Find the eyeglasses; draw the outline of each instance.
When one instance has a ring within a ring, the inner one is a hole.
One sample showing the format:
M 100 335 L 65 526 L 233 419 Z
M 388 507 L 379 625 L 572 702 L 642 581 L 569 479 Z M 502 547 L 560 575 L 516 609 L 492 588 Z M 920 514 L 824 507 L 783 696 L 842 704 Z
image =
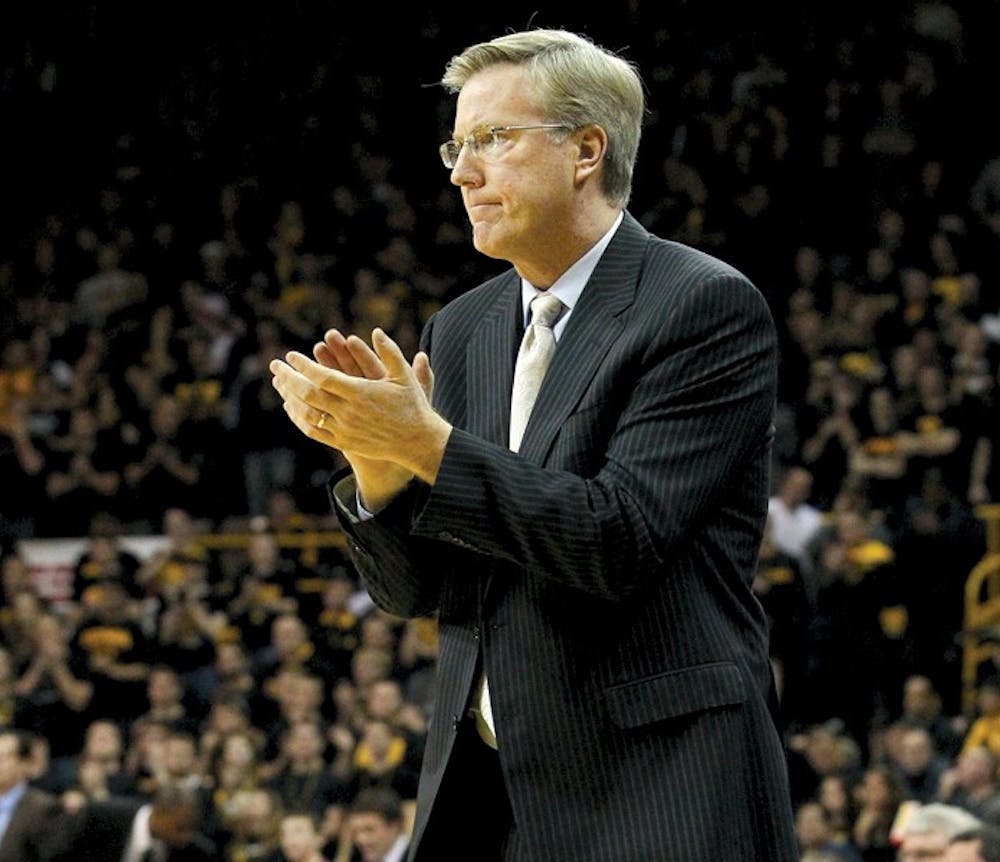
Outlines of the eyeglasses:
M 462 141 L 452 139 L 441 144 L 439 150 L 444 166 L 450 170 L 456 165 L 463 146 L 467 147 L 474 157 L 486 160 L 494 159 L 500 156 L 507 141 L 505 133 L 515 131 L 541 129 L 557 129 L 570 130 L 574 127 L 564 124 L 550 123 L 546 124 L 495 126 L 483 127 L 475 130 Z

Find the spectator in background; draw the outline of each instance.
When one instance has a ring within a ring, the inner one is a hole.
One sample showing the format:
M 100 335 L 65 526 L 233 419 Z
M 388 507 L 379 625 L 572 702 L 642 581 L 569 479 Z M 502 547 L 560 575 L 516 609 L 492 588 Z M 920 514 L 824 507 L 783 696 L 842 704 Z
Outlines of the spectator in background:
M 141 438 L 133 448 L 131 459 L 124 467 L 124 477 L 127 485 L 131 520 L 144 521 L 150 525 L 157 522 L 166 505 L 177 506 L 199 515 L 212 515 L 201 510 L 196 488 L 201 478 L 204 455 L 183 425 L 183 414 L 176 398 L 168 394 L 162 394 L 156 399 L 146 428 L 140 429 Z
M 389 722 L 382 719 L 367 718 L 362 721 L 359 737 L 352 756 L 352 796 L 356 796 L 360 789 L 373 786 L 387 786 L 392 788 L 405 800 L 416 800 L 420 761 L 423 750 L 411 740 L 409 736 Z
M 979 746 L 985 746 L 995 757 L 1000 757 L 1000 677 L 994 675 L 980 681 L 976 690 L 976 714 L 963 740 L 962 748 L 963 752 Z
M 350 670 L 351 658 L 360 641 L 360 621 L 358 615 L 351 607 L 351 599 L 357 589 L 356 581 L 345 568 L 341 566 L 333 569 L 325 580 L 321 595 L 321 608 L 313 628 L 317 648 L 330 664 L 336 677 L 348 676 Z
M 145 691 L 150 665 L 152 644 L 135 618 L 129 614 L 129 597 L 122 585 L 113 580 L 102 584 L 92 609 L 84 616 L 71 641 L 70 651 L 85 657 L 86 680 L 93 686 L 93 695 L 89 707 L 91 714 L 97 717 L 115 717 L 120 721 L 130 721 L 141 713 L 145 704 Z
M 842 721 L 832 719 L 820 724 L 813 725 L 790 736 L 788 743 L 792 798 L 796 806 L 808 800 L 816 798 L 823 781 L 834 776 L 853 782 L 859 777 L 863 765 L 858 742 L 845 733 Z
M 321 728 L 321 735 L 325 733 L 326 722 L 322 712 L 324 696 L 324 680 L 297 667 L 290 667 L 279 671 L 264 681 L 264 696 L 270 700 L 268 711 L 259 708 L 255 713 L 255 721 L 265 732 L 265 742 L 264 755 L 267 761 L 268 777 L 284 763 L 280 753 L 282 739 L 286 731 L 295 725 L 304 721 L 316 722 Z
M 34 536 L 44 497 L 40 480 L 46 465 L 44 440 L 30 428 L 28 419 L 29 399 L 22 396 L 12 397 L 8 396 L 5 421 L 0 421 L 0 473 L 4 478 L 5 493 L 0 498 L 0 547 L 5 547 L 9 540 Z M 0 390 L 3 386 L 3 379 L 0 375 Z
M 0 643 L 0 730 L 4 730 L 14 726 L 20 717 L 20 706 L 15 689 L 16 680 L 13 659 L 9 650 Z
M 913 674 L 906 679 L 903 686 L 902 701 L 902 712 L 898 722 L 905 727 L 922 727 L 927 729 L 934 741 L 935 747 L 948 758 L 953 759 L 959 752 L 964 734 L 964 719 L 960 717 L 950 718 L 944 714 L 942 700 L 932 680 L 925 675 Z
M 302 811 L 286 808 L 280 820 L 280 846 L 283 862 L 329 862 L 322 850 L 327 842 L 319 827 L 321 823 L 311 810 Z
M 824 776 L 821 780 L 815 797 L 824 810 L 832 839 L 841 844 L 853 844 L 852 831 L 857 811 L 857 806 L 852 779 L 842 772 Z
M 42 780 L 43 785 L 59 794 L 68 789 L 86 784 L 88 779 L 81 780 L 85 771 L 93 767 L 97 769 L 111 796 L 128 796 L 135 792 L 135 780 L 127 769 L 125 736 L 121 726 L 111 719 L 99 718 L 91 721 L 85 727 L 83 744 L 73 757 L 53 759 L 49 770 Z
M 373 787 L 360 791 L 352 804 L 348 818 L 348 829 L 354 851 L 351 856 L 351 862 L 401 862 L 405 859 L 408 846 L 408 831 L 402 801 L 394 790 L 384 787 Z
M 242 470 L 245 477 L 248 514 L 252 517 L 266 515 L 268 491 L 275 487 L 290 487 L 295 478 L 295 451 L 290 445 L 286 431 L 287 419 L 281 406 L 281 401 L 271 385 L 267 365 L 273 356 L 281 355 L 285 350 L 281 329 L 272 319 L 264 318 L 257 321 L 254 332 L 256 349 L 242 360 L 234 386 L 233 400 L 236 406 L 235 428 L 242 442 L 243 459 Z
M 828 859 L 832 862 L 863 862 L 859 852 L 850 842 L 836 839 L 826 811 L 818 802 L 806 802 L 796 810 L 796 834 L 803 860 L 815 858 Z
M 982 826 L 980 821 L 970 813 L 960 808 L 939 803 L 932 803 L 916 807 L 914 811 L 906 817 L 899 830 L 899 862 L 919 862 L 924 859 L 943 857 L 951 840 L 958 835 Z
M 284 810 L 308 811 L 320 822 L 325 822 L 330 808 L 338 808 L 337 821 L 342 817 L 343 810 L 350 799 L 348 786 L 331 772 L 324 758 L 326 743 L 323 728 L 317 720 L 301 720 L 284 730 L 281 741 L 282 768 L 268 781 L 267 786 L 278 795 Z
M 257 652 L 254 670 L 266 689 L 269 680 L 284 671 L 301 671 L 320 680 L 334 679 L 331 666 L 313 642 L 311 631 L 295 613 L 284 612 L 275 617 L 271 625 L 270 637 L 267 645 Z
M 438 633 L 437 620 L 429 617 L 419 617 L 406 621 L 399 639 L 397 667 L 397 674 L 402 677 L 405 700 L 417 708 L 425 718 L 429 718 L 433 711 L 436 695 L 436 664 L 438 656 Z
M 273 792 L 264 788 L 242 789 L 233 797 L 228 824 L 229 837 L 223 845 L 222 858 L 226 862 L 281 862 L 280 839 L 280 825 L 281 813 L 280 802 Z
M 1000 762 L 985 746 L 976 746 L 959 754 L 955 765 L 942 776 L 939 792 L 939 799 L 944 802 L 967 810 L 985 823 L 1000 826 L 1000 778 L 997 773 Z
M 58 857 L 58 862 L 107 862 L 111 860 L 143 859 L 143 853 L 150 849 L 161 858 L 178 862 L 214 862 L 218 859 L 215 847 L 200 831 L 203 818 L 200 796 L 196 792 L 173 785 L 159 789 L 151 801 L 133 798 L 120 798 L 87 804 L 75 814 L 70 828 L 66 852 Z
M 904 445 L 899 414 L 893 391 L 883 384 L 868 389 L 864 409 L 857 417 L 858 440 L 849 457 L 849 472 L 862 482 L 871 507 L 881 513 L 883 519 L 891 529 L 895 529 L 899 522 L 901 503 L 909 486 L 908 470 L 910 450 Z
M 771 539 L 776 547 L 794 559 L 813 587 L 809 592 L 810 599 L 815 600 L 815 586 L 810 574 L 811 561 L 807 549 L 823 526 L 823 513 L 810 502 L 813 485 L 813 476 L 809 470 L 800 466 L 791 466 L 785 470 L 779 482 L 777 490 L 770 498 L 768 504 L 768 514 L 771 524 Z
M 229 629 L 229 621 L 224 611 L 215 607 L 206 564 L 198 560 L 189 559 L 171 567 L 177 578 L 161 582 L 158 591 L 159 603 L 155 606 L 156 612 L 152 622 L 157 651 L 162 663 L 169 664 L 182 676 L 185 685 L 192 680 L 197 681 L 213 662 L 215 642 Z
M 155 597 L 164 586 L 181 584 L 188 579 L 187 566 L 194 564 L 210 567 L 210 557 L 200 538 L 199 525 L 188 510 L 177 506 L 168 506 L 164 511 L 160 522 L 163 535 L 166 539 L 166 545 L 155 551 L 144 560 L 137 575 L 137 579 L 147 595 Z M 209 582 L 213 581 L 213 572 L 209 571 Z
M 815 622 L 816 664 L 813 669 L 817 706 L 823 714 L 841 716 L 851 736 L 863 744 L 874 716 L 881 715 L 884 722 L 898 711 L 893 702 L 898 698 L 906 671 L 902 653 L 907 619 L 892 547 L 879 539 L 871 513 L 847 509 L 836 514 L 833 526 L 817 545 L 817 572 L 823 585 L 818 596 Z
M 144 595 L 144 590 L 138 580 L 138 572 L 142 565 L 138 556 L 121 543 L 121 526 L 117 519 L 105 514 L 97 514 L 91 520 L 88 531 L 88 543 L 77 559 L 74 566 L 71 598 L 78 606 L 78 614 L 84 614 L 95 602 L 100 586 L 108 581 L 116 581 L 124 587 L 133 603 L 137 603 Z
M 30 655 L 21 666 L 15 689 L 19 702 L 19 721 L 22 727 L 29 729 L 49 742 L 50 756 L 56 762 L 76 755 L 84 741 L 84 733 L 95 688 L 90 678 L 85 654 L 69 649 L 70 634 L 65 622 L 54 613 L 47 610 L 34 617 L 26 644 L 30 645 Z
M 852 376 L 841 371 L 833 364 L 821 363 L 815 371 L 813 380 L 823 382 L 819 387 L 811 386 L 807 398 L 809 407 L 803 420 L 801 455 L 803 463 L 811 472 L 816 480 L 814 491 L 819 508 L 826 508 L 831 506 L 849 469 L 852 456 L 861 437 L 856 422 L 861 409 L 862 387 Z
M 28 734 L 10 729 L 0 729 L 0 860 L 7 862 L 48 862 L 59 847 L 62 839 L 64 816 L 58 798 L 31 785 L 33 753 L 32 740 Z
M 855 791 L 858 805 L 858 812 L 853 826 L 852 837 L 854 843 L 861 853 L 864 862 L 896 862 L 896 848 L 894 842 L 893 827 L 904 799 L 904 788 L 894 769 L 885 765 L 869 765 Z
M 34 649 L 33 634 L 35 623 L 47 608 L 36 587 L 30 574 L 26 560 L 18 554 L 12 553 L 4 556 L 1 562 L 2 570 L 3 603 L 0 607 L 0 640 L 6 644 L 18 670 L 30 660 Z
M 916 489 L 904 500 L 903 517 L 895 542 L 899 571 L 907 573 L 902 583 L 905 603 L 909 609 L 911 638 L 914 650 L 914 666 L 938 680 L 951 711 L 957 712 L 961 682 L 960 653 L 955 635 L 964 625 L 965 606 L 964 585 L 968 574 L 981 557 L 984 543 L 983 526 L 966 502 L 951 489 L 938 466 L 923 471 Z
M 951 839 L 942 858 L 942 862 L 1000 862 L 1000 828 L 990 824 L 984 824 L 979 827 L 958 834 Z
M 213 664 L 205 672 L 197 677 L 193 686 L 192 694 L 197 704 L 196 708 L 199 713 L 206 712 L 213 701 L 234 697 L 246 703 L 252 702 L 258 695 L 257 681 L 252 672 L 252 663 L 243 646 L 239 640 L 227 633 L 222 633 L 215 643 Z
M 402 684 L 396 679 L 383 679 L 372 682 L 367 688 L 364 698 L 364 707 L 367 717 L 387 721 L 397 730 L 406 734 L 411 743 L 421 744 L 427 729 L 427 717 L 415 704 L 408 702 L 405 698 Z
M 252 534 L 247 545 L 245 559 L 225 588 L 229 596 L 226 609 L 229 619 L 239 631 L 241 640 L 254 661 L 271 646 L 272 631 L 275 621 L 283 615 L 295 615 L 298 608 L 295 595 L 295 588 L 299 573 L 299 567 L 281 555 L 275 536 L 271 532 L 263 531 Z
M 894 759 L 904 785 L 904 791 L 908 799 L 912 799 L 925 804 L 939 799 L 942 778 L 951 765 L 948 758 L 936 750 L 933 739 L 926 728 L 915 727 L 902 730 L 894 754 Z
M 137 717 L 133 724 L 160 724 L 169 729 L 179 731 L 192 731 L 196 729 L 195 723 L 190 713 L 183 679 L 177 668 L 163 663 L 158 663 L 151 666 L 146 681 L 146 710 Z
M 108 776 L 103 765 L 97 759 L 81 759 L 77 764 L 71 783 L 59 795 L 60 802 L 65 811 L 72 814 L 79 812 L 85 805 L 110 800 L 113 795 Z
M 82 404 L 71 411 L 68 430 L 64 436 L 49 439 L 45 454 L 45 489 L 50 502 L 40 514 L 39 530 L 48 536 L 77 536 L 87 534 L 94 512 L 117 512 L 121 502 L 119 492 L 122 482 L 121 444 L 108 431 L 101 431 L 94 408 Z

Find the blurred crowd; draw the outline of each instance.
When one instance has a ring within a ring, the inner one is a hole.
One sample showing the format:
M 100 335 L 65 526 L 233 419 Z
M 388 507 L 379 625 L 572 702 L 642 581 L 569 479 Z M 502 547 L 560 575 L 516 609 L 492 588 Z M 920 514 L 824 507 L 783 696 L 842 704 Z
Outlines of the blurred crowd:
M 387 36 L 373 56 L 365 36 L 378 16 L 365 10 L 353 35 L 320 3 L 273 26 L 243 24 L 226 37 L 221 16 L 195 40 L 153 17 L 179 40 L 168 49 L 123 40 L 130 12 L 96 1 L 66 5 L 54 29 L 23 15 L 25 37 L 1 57 L 0 105 L 41 129 L 3 169 L 11 195 L 0 240 L 0 544 L 0 724 L 34 734 L 31 780 L 72 811 L 109 796 L 151 797 L 165 783 L 185 782 L 204 789 L 203 827 L 226 860 L 309 859 L 281 849 L 281 815 L 308 808 L 327 857 L 356 854 L 347 826 L 352 800 L 374 783 L 412 802 L 425 725 L 433 705 L 434 621 L 393 619 L 374 609 L 337 551 L 310 554 L 278 545 L 277 534 L 332 529 L 325 483 L 338 458 L 294 433 L 270 384 L 267 362 L 290 348 L 305 350 L 330 326 L 364 335 L 381 325 L 412 355 L 423 323 L 442 303 L 502 266 L 472 251 L 462 208 L 434 149 L 450 133 L 448 103 L 433 83 L 444 60 L 492 22 L 458 24 L 432 10 L 406 10 L 405 35 Z M 803 859 L 894 860 L 906 803 L 945 804 L 1000 825 L 1000 666 L 984 669 L 974 710 L 964 708 L 960 687 L 963 582 L 987 547 L 977 505 L 1000 501 L 1000 143 L 979 132 L 1000 10 L 997 3 L 873 4 L 862 12 L 804 10 L 788 19 L 780 38 L 741 19 L 708 27 L 710 14 L 630 3 L 594 38 L 636 60 L 648 84 L 650 109 L 630 211 L 654 232 L 713 252 L 744 270 L 767 296 L 780 332 L 781 364 L 770 513 L 755 589 L 772 622 L 772 649 L 787 732 Z M 34 588 L 19 539 L 86 536 L 69 595 L 53 601 Z M 125 534 L 165 534 L 167 550 L 142 560 L 122 548 Z M 249 545 L 218 553 L 199 540 L 206 533 L 252 533 Z M 385 72 L 385 54 L 409 48 L 414 43 L 412 76 Z

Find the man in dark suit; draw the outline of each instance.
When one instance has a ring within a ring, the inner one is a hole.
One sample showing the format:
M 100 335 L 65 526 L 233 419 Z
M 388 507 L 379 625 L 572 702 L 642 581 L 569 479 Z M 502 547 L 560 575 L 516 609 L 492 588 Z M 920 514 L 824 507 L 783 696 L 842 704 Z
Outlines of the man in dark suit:
M 69 829 L 64 853 L 56 858 L 61 862 L 180 862 L 209 862 L 218 858 L 217 848 L 198 830 L 204 815 L 201 796 L 196 789 L 183 785 L 168 785 L 158 789 L 151 801 L 128 797 L 117 797 L 85 805 L 76 815 Z
M 20 730 L 6 729 L 0 732 L 0 862 L 45 862 L 52 859 L 60 839 L 60 825 L 65 819 L 57 797 L 29 785 L 33 756 L 32 737 Z
M 653 237 L 625 211 L 645 107 L 642 83 L 631 64 L 572 33 L 536 29 L 470 47 L 448 63 L 442 84 L 457 96 L 453 138 L 440 152 L 462 194 L 477 249 L 514 267 L 450 303 L 429 321 L 411 366 L 389 336 L 376 329 L 371 344 L 330 330 L 309 358 L 293 351 L 270 367 L 294 425 L 311 438 L 343 452 L 351 468 L 333 487 L 334 504 L 364 584 L 379 607 L 402 617 L 437 615 L 439 637 L 437 699 L 425 750 L 410 859 L 605 862 L 791 862 L 797 858 L 783 749 L 776 723 L 766 618 L 751 588 L 766 513 L 777 363 L 774 324 L 762 295 L 740 272 L 699 251 Z

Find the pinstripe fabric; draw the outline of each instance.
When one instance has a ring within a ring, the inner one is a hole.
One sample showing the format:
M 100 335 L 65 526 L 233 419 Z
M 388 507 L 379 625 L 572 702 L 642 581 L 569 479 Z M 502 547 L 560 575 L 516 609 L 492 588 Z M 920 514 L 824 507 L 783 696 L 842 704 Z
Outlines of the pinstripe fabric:
M 455 426 L 434 488 L 414 487 L 372 521 L 356 523 L 344 502 L 354 499 L 349 479 L 335 486 L 336 505 L 359 571 L 377 604 L 400 616 L 437 612 L 440 632 L 439 687 L 425 757 L 414 837 L 415 861 L 467 858 L 458 849 L 419 845 L 428 817 L 448 817 L 432 806 L 454 738 L 454 722 L 467 706 L 480 653 L 490 680 L 501 762 L 517 822 L 508 857 L 513 862 L 792 862 L 796 857 L 782 746 L 767 706 L 770 682 L 765 619 L 749 588 L 765 516 L 776 370 L 774 326 L 763 298 L 737 271 L 695 250 L 652 237 L 627 215 L 575 308 L 544 379 L 518 455 L 506 448 L 520 284 L 511 271 L 458 298 L 429 322 L 423 341 L 436 374 L 435 406 Z

